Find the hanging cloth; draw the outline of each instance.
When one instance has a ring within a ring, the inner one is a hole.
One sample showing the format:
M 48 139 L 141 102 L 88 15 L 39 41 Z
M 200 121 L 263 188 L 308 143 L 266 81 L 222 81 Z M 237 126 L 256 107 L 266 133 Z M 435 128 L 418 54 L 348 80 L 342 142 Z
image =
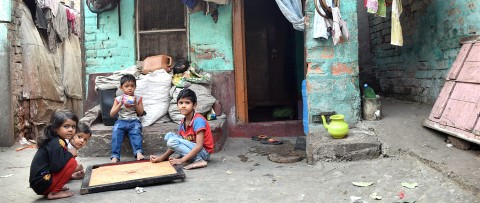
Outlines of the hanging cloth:
M 376 13 L 378 16 L 382 17 L 386 17 L 386 13 L 387 9 L 385 0 L 378 0 L 378 9 Z
M 342 36 L 347 40 L 349 40 L 349 34 L 348 29 L 346 23 L 342 18 L 340 14 L 340 11 L 338 7 L 334 7 L 333 9 L 332 7 L 333 25 L 332 36 L 334 45 L 335 45 L 340 41 L 340 37 Z
M 401 0 L 393 0 L 392 8 L 392 12 L 391 23 L 392 21 L 391 30 L 391 45 L 399 46 L 403 46 L 403 39 L 401 23 L 399 18 L 403 10 L 402 4 Z
M 194 8 L 196 4 L 196 0 L 182 0 L 182 4 L 183 2 L 189 9 L 193 9 Z
M 369 13 L 371 13 L 376 14 L 378 10 L 378 0 L 368 0 L 367 4 L 366 5 L 368 14 Z
M 329 34 L 328 30 L 332 27 L 332 21 L 325 18 L 323 18 L 315 9 L 314 14 L 313 33 L 313 38 L 317 39 L 318 38 L 322 38 L 327 39 L 329 38 Z M 327 1 L 327 6 L 332 7 L 332 5 L 331 1 Z M 326 15 L 323 9 L 320 9 L 320 12 L 324 15 Z M 316 0 L 314 1 L 318 1 L 320 0 Z
M 275 0 L 281 11 L 287 19 L 293 25 L 294 29 L 301 31 L 304 31 L 304 18 L 302 14 L 302 5 L 300 0 Z

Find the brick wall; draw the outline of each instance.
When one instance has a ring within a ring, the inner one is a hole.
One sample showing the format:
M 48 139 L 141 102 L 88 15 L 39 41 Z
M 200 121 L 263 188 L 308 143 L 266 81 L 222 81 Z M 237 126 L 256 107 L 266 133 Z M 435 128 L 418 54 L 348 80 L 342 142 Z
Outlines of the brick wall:
M 321 115 L 327 112 L 334 112 L 345 115 L 345 120 L 351 125 L 356 124 L 360 119 L 360 101 L 358 73 L 359 68 L 358 61 L 358 48 L 359 44 L 358 39 L 357 8 L 357 1 L 351 0 L 341 1 L 340 7 L 342 18 L 347 22 L 350 35 L 349 41 L 343 40 L 334 46 L 331 37 L 327 40 L 317 39 L 313 39 L 314 1 L 308 0 L 305 3 L 305 42 L 307 70 L 306 76 L 307 86 L 307 93 L 309 121 L 309 132 L 321 132 L 325 130 L 322 124 L 317 122 L 313 122 L 313 116 Z
M 85 6 L 84 12 L 85 20 L 85 49 L 86 69 L 87 79 L 89 74 L 98 73 L 112 72 L 126 68 L 135 64 L 136 57 L 135 46 L 135 30 L 134 5 L 134 1 L 121 1 L 120 5 L 121 11 L 121 36 L 119 35 L 118 12 L 117 8 L 113 10 L 98 14 L 93 13 Z M 97 15 L 98 17 L 98 27 L 97 24 Z
M 20 26 L 21 18 L 23 14 L 19 9 L 19 0 L 12 0 L 12 8 L 14 8 L 12 14 L 12 22 L 9 29 L 9 39 L 11 47 L 10 48 L 10 70 L 12 93 L 12 102 L 14 110 L 14 126 L 15 124 L 14 133 L 20 137 L 25 137 L 30 138 L 34 133 L 35 128 L 33 128 L 34 124 L 29 121 L 30 115 L 30 102 L 27 100 L 23 100 L 22 92 L 24 83 L 22 59 L 22 50 L 20 38 Z
M 473 0 L 457 1 L 403 0 L 403 12 L 400 18 L 403 30 L 404 46 L 400 47 L 390 45 L 391 22 L 391 6 L 388 7 L 387 18 L 376 17 L 369 13 L 370 50 L 374 55 L 372 64 L 360 64 L 361 68 L 368 71 L 360 76 L 371 73 L 377 77 L 365 79 L 361 83 L 372 83 L 377 92 L 386 96 L 426 103 L 434 103 L 443 85 L 445 76 L 459 51 L 461 38 L 478 34 L 480 28 L 478 7 L 480 4 Z M 360 12 L 366 12 L 363 8 Z

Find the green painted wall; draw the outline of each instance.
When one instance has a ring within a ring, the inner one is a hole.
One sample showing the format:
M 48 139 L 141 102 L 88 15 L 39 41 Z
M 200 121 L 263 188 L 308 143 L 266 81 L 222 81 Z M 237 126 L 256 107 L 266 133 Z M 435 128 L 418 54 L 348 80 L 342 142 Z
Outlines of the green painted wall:
M 122 36 L 118 36 L 118 25 L 117 10 L 106 12 L 99 15 L 100 26 L 97 30 L 97 15 L 90 12 L 85 6 L 85 26 L 86 70 L 87 74 L 95 73 L 110 72 L 126 68 L 135 64 L 136 58 L 134 1 L 121 1 L 122 27 Z M 189 14 L 189 29 L 190 47 L 189 56 L 191 61 L 195 63 L 200 67 L 208 71 L 214 71 L 233 70 L 232 22 L 232 5 L 219 6 L 219 17 L 217 23 L 214 23 L 209 15 L 205 15 L 201 12 Z
M 215 24 L 210 16 L 211 15 L 205 15 L 201 12 L 194 13 L 190 14 L 189 22 L 190 28 L 189 34 L 190 40 L 190 51 L 189 56 L 191 61 L 197 64 L 199 68 L 201 68 L 207 71 L 218 71 L 233 70 L 233 56 L 232 33 L 232 4 L 219 7 L 219 17 L 217 23 Z
M 306 31 L 305 44 L 306 50 L 307 74 L 306 78 L 307 82 L 307 87 L 309 119 L 309 131 L 314 133 L 319 131 L 323 131 L 323 126 L 319 123 L 312 123 L 312 116 L 321 114 L 323 112 L 334 112 L 345 115 L 345 120 L 351 125 L 356 124 L 360 119 L 361 110 L 360 105 L 361 102 L 359 89 L 358 66 L 358 30 L 356 8 L 356 0 L 346 0 L 340 1 L 340 9 L 342 17 L 347 23 L 350 36 L 350 40 L 338 44 L 334 46 L 331 38 L 327 40 L 313 39 L 312 35 L 314 10 L 314 2 L 311 0 L 306 0 Z
M 124 69 L 135 64 L 136 60 L 136 49 L 134 3 L 136 1 L 130 0 L 120 2 L 121 12 L 121 36 L 119 36 L 118 17 L 118 9 L 98 14 L 99 26 L 97 29 L 97 14 L 93 13 L 85 6 L 85 45 L 86 69 L 87 79 L 89 74 L 111 72 Z

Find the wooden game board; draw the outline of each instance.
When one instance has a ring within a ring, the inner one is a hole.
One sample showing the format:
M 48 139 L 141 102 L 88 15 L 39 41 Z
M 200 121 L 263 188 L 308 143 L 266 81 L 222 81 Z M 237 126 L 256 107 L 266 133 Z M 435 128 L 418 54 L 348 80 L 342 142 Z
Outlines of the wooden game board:
M 99 192 L 122 189 L 133 188 L 138 186 L 153 185 L 185 178 L 185 174 L 182 169 L 182 166 L 172 167 L 168 161 L 157 163 L 152 163 L 147 160 L 140 160 L 142 161 L 137 161 L 103 164 L 88 166 L 85 172 L 85 177 L 83 180 L 80 193 L 85 194 Z

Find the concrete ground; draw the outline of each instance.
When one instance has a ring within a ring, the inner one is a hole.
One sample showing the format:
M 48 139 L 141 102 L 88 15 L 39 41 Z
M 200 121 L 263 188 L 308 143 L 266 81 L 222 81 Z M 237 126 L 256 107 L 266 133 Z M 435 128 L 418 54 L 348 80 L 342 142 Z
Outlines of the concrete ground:
M 184 202 L 299 202 L 351 202 L 351 196 L 361 197 L 366 202 L 480 202 L 479 188 L 480 158 L 476 150 L 464 151 L 445 145 L 446 135 L 421 127 L 421 121 L 428 116 L 431 106 L 422 104 L 404 102 L 396 100 L 383 100 L 384 117 L 381 121 L 361 122 L 357 128 L 374 129 L 383 147 L 383 155 L 377 159 L 349 162 L 319 162 L 315 165 L 308 165 L 305 160 L 299 162 L 286 164 L 274 163 L 267 159 L 269 152 L 292 150 L 296 138 L 282 138 L 286 143 L 278 146 L 268 146 L 243 138 L 229 138 L 222 151 L 212 155 L 208 168 L 186 171 L 186 180 L 167 184 L 145 187 L 146 193 L 137 194 L 134 189 L 129 189 L 82 195 L 78 194 L 82 181 L 71 181 L 67 186 L 76 193 L 73 197 L 49 202 Z M 29 166 L 36 149 L 26 149 L 16 153 L 16 146 L 11 148 L 2 148 L 0 154 L 0 176 L 9 176 L 0 179 L 0 186 L 4 192 L 0 197 L 0 202 L 19 202 L 48 201 L 37 195 L 28 187 Z M 86 165 L 109 162 L 107 157 L 81 157 L 80 162 Z M 374 182 L 368 187 L 355 187 L 351 182 Z M 402 187 L 403 182 L 419 184 L 413 189 Z M 375 200 L 369 197 L 374 191 L 383 199 Z M 398 199 L 399 193 L 404 193 L 404 199 Z

